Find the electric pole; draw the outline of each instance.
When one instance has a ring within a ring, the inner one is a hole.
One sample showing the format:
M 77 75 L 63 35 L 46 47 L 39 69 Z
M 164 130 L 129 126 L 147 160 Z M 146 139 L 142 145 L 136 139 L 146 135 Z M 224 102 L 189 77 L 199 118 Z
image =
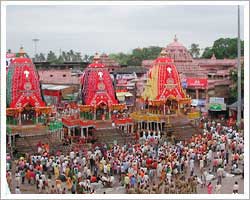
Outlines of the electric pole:
M 238 90 L 238 99 L 237 104 L 238 102 L 237 107 L 237 124 L 240 125 L 241 119 L 241 65 L 240 61 L 241 53 L 240 34 L 240 7 L 238 4 L 238 42 L 237 40 L 238 44 L 238 56 L 237 63 L 238 73 L 237 75 L 238 79 L 237 83 L 238 87 L 237 86 Z

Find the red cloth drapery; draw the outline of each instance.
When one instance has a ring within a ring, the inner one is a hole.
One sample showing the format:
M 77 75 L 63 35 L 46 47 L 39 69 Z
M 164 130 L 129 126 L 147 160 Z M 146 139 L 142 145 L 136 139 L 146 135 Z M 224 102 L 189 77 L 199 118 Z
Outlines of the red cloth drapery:
M 11 108 L 24 107 L 29 104 L 30 106 L 35 107 L 45 106 L 45 104 L 42 99 L 41 96 L 40 86 L 37 73 L 34 65 L 31 60 L 32 59 L 26 58 L 16 58 L 16 59 L 12 61 L 11 65 L 8 67 L 13 68 L 14 68 L 14 72 L 12 76 L 12 85 L 8 87 L 12 87 L 12 93 L 10 106 Z

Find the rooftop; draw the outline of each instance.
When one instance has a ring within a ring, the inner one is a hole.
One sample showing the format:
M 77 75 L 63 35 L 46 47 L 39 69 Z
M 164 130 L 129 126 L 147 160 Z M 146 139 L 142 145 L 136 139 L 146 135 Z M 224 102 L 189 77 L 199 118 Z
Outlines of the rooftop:
M 119 74 L 124 74 L 139 73 L 145 73 L 149 70 L 147 68 L 140 66 L 127 66 L 129 67 L 124 67 L 114 70 L 113 74 L 114 73 Z

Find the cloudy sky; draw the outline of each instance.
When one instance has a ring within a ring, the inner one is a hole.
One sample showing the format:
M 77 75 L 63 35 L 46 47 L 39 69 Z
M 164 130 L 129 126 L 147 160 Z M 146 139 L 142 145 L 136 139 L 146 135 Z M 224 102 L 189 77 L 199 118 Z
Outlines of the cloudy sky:
M 201 48 L 212 46 L 213 41 L 221 37 L 237 37 L 237 6 L 165 6 L 103 6 L 99 5 L 92 6 L 7 6 L 7 48 L 17 52 L 21 44 L 23 45 L 27 53 L 32 56 L 34 53 L 34 47 L 33 38 L 39 38 L 38 47 L 38 52 L 47 53 L 50 49 L 59 54 L 60 48 L 62 51 L 72 49 L 79 52 L 83 55 L 98 52 L 114 53 L 121 52 L 129 53 L 133 48 L 140 47 L 145 47 L 153 45 L 165 46 L 171 42 L 176 34 L 179 41 L 189 48 L 192 43 L 198 43 Z M 241 9 L 241 36 L 243 39 L 243 9 Z

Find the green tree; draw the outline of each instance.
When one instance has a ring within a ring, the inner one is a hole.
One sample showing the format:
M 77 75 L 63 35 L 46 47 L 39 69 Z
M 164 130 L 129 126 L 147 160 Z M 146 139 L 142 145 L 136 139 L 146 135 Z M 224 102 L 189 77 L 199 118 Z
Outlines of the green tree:
M 39 54 L 35 54 L 34 61 L 39 62 L 40 60 Z
M 65 51 L 62 52 L 63 61 L 67 61 L 67 55 Z
M 120 64 L 123 65 L 140 66 L 143 60 L 149 60 L 156 59 L 159 55 L 162 49 L 163 48 L 155 46 L 151 46 L 140 49 L 142 48 L 137 48 L 133 49 L 131 54 L 117 53 L 119 54 L 110 54 L 109 57 L 115 60 Z
M 236 68 L 235 70 L 231 70 L 230 73 L 230 79 L 232 82 L 232 84 L 230 88 L 230 103 L 232 103 L 236 101 L 237 101 L 238 95 L 238 73 Z M 244 65 L 242 65 L 241 68 L 241 95 L 243 99 L 244 97 Z
M 67 57 L 66 61 L 71 61 L 71 56 L 70 52 L 68 52 L 66 53 Z
M 69 52 L 70 61 L 75 61 L 75 55 L 73 50 L 71 49 Z
M 63 64 L 64 63 L 64 59 L 62 55 L 60 55 L 57 60 L 56 63 L 59 64 Z
M 80 52 L 76 52 L 75 57 L 75 61 L 79 61 L 77 62 L 82 61 L 82 57 Z
M 219 59 L 230 58 L 236 58 L 237 56 L 237 38 L 221 38 L 215 41 L 214 41 L 213 45 L 210 49 L 210 47 L 205 48 L 205 49 L 202 55 L 203 58 L 211 58 L 212 55 L 215 54 L 215 57 Z M 243 57 L 244 53 L 244 41 L 241 41 L 241 54 Z
M 85 54 L 83 60 L 84 62 L 88 62 L 89 60 L 89 55 Z
M 189 51 L 192 56 L 192 57 L 197 58 L 199 57 L 200 53 L 200 51 L 199 44 L 192 43 L 191 46 L 190 50 Z
M 127 54 L 121 53 L 117 53 L 119 54 L 110 54 L 109 56 L 110 58 L 115 60 L 116 61 L 121 65 L 127 65 L 129 60 L 129 55 Z
M 39 56 L 39 61 L 43 62 L 46 61 L 45 55 L 42 53 L 40 53 Z
M 56 63 L 57 61 L 57 57 L 53 51 L 49 51 L 48 55 L 47 56 L 47 61 L 52 63 Z

